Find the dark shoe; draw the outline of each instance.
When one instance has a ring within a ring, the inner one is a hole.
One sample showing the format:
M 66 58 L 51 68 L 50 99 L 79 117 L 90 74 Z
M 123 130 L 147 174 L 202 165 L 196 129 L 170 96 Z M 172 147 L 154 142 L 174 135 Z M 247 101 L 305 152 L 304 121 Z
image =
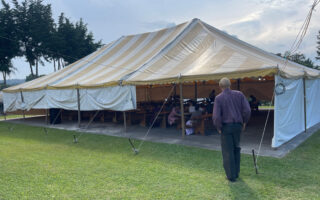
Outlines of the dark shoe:
M 236 179 L 232 178 L 230 178 L 230 179 L 226 177 L 227 180 L 231 182 L 236 182 Z

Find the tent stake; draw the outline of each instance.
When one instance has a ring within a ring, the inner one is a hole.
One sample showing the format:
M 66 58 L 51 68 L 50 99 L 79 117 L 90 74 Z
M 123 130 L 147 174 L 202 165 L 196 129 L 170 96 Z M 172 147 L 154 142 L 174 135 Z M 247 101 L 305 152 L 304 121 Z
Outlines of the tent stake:
M 139 152 L 139 150 L 135 148 L 135 147 L 132 142 L 130 138 L 128 138 L 128 140 L 131 146 L 133 151 L 134 151 L 135 154 L 138 154 Z
M 258 169 L 256 163 L 256 159 L 254 149 L 252 149 L 252 153 L 254 165 L 256 174 L 258 174 Z

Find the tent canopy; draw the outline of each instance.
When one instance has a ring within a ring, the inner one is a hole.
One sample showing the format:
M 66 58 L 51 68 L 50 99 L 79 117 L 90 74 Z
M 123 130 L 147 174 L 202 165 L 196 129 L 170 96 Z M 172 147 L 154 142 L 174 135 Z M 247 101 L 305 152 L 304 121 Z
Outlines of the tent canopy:
M 73 63 L 61 70 L 39 78 L 32 81 L 5 89 L 4 92 L 10 93 L 21 91 L 31 91 L 47 89 L 101 88 L 100 87 L 123 85 L 143 85 L 172 83 L 203 80 L 216 80 L 226 76 L 230 78 L 258 77 L 260 76 L 273 75 L 278 72 L 285 78 L 296 79 L 301 77 L 314 78 L 320 77 L 320 71 L 308 68 L 304 66 L 291 62 L 252 46 L 229 35 L 205 23 L 198 19 L 194 19 L 188 22 L 170 28 L 159 30 L 159 31 L 121 37 L 117 40 L 106 45 L 89 55 Z

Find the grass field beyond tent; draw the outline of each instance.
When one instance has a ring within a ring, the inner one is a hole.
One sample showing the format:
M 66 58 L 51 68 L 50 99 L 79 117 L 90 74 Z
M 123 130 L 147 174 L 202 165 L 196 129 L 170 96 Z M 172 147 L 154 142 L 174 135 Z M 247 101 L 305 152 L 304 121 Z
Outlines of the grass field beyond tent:
M 0 122 L 0 199 L 309 199 L 320 199 L 320 167 L 320 132 L 316 133 L 297 149 L 282 159 L 268 158 L 259 157 L 258 162 L 261 174 L 255 175 L 251 156 L 247 155 L 242 156 L 240 180 L 235 183 L 229 183 L 225 178 L 221 162 L 221 152 L 181 146 L 146 142 L 142 147 L 138 155 L 133 155 L 127 139 L 98 135 L 81 135 L 78 145 L 73 143 L 73 136 L 74 132 L 50 129 L 47 134 L 42 128 Z

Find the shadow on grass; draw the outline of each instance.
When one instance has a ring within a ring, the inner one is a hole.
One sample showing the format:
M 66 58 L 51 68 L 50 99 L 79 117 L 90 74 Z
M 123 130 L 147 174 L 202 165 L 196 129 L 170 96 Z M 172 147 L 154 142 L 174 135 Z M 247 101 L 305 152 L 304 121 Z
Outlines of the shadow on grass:
M 238 200 L 239 199 L 253 199 L 257 200 L 261 199 L 257 194 L 245 181 L 240 178 L 236 181 L 238 182 L 233 183 L 229 182 L 228 186 L 229 186 L 232 196 L 232 199 Z

